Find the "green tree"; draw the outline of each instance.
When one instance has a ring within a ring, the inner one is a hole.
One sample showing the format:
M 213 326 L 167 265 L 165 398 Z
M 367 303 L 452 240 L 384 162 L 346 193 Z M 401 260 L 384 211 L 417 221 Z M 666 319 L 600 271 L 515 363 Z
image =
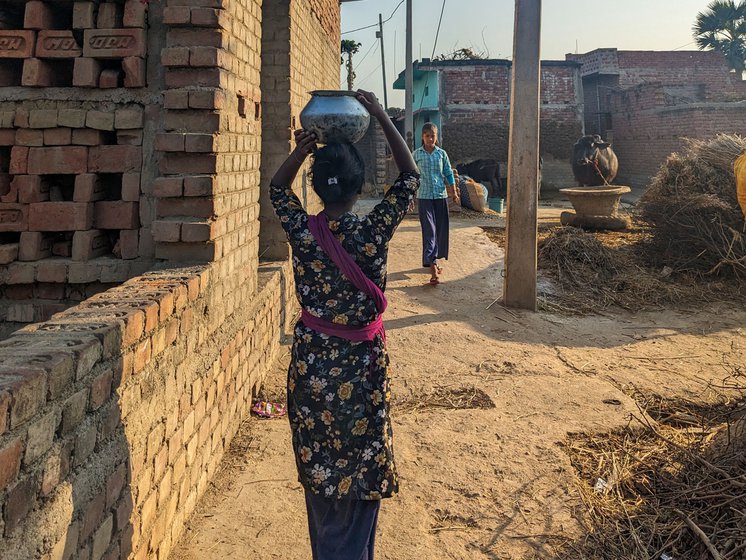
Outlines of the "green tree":
M 746 0 L 741 0 L 737 3 L 733 0 L 714 0 L 707 6 L 707 10 L 698 14 L 693 29 L 695 40 L 700 49 L 715 50 L 722 53 L 726 58 L 731 68 L 742 77 L 746 67 Z
M 352 40 L 341 40 L 341 54 L 347 56 L 346 64 L 347 76 L 348 90 L 352 90 L 355 77 L 355 73 L 353 70 L 352 58 L 353 54 L 357 53 L 362 44 Z M 344 56 L 341 56 L 341 64 L 345 64 Z

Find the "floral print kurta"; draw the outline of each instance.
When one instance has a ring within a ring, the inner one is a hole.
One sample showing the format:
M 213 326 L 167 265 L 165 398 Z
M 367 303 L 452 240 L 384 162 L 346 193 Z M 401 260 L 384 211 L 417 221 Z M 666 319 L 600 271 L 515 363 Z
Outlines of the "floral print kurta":
M 354 342 L 318 333 L 299 321 L 295 328 L 291 362 L 288 375 L 288 412 L 300 482 L 308 491 L 325 497 L 343 499 L 374 500 L 391 496 L 398 488 L 393 452 L 389 407 L 388 359 L 383 341 L 378 335 L 373 342 Z M 350 326 L 365 325 L 376 319 L 377 311 L 372 299 L 353 286 L 317 244 L 308 227 L 308 216 L 289 186 L 271 185 L 271 199 L 292 247 L 296 292 L 302 306 L 310 313 L 327 321 Z M 329 223 L 330 229 L 368 277 L 385 290 L 388 243 L 419 186 L 419 175 L 403 172 L 381 201 L 368 216 L 362 217 L 349 213 Z

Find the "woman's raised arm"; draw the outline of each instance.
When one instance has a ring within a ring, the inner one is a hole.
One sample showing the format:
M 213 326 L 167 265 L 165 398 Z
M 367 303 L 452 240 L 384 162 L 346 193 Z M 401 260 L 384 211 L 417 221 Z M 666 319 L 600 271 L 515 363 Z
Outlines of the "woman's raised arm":
M 375 95 L 371 92 L 362 90 L 358 90 L 358 99 L 366 108 L 371 115 L 378 120 L 383 130 L 399 172 L 418 172 L 418 169 L 410 151 L 404 139 L 395 127 L 390 118 L 380 104 Z

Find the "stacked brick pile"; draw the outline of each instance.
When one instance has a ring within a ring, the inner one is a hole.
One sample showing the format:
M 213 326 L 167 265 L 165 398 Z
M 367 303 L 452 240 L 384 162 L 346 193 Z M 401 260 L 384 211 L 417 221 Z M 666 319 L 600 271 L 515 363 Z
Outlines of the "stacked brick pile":
M 21 322 L 44 320 L 57 311 L 145 270 L 151 255 L 149 187 L 143 177 L 144 99 L 141 88 L 118 91 L 110 88 L 140 88 L 146 85 L 146 4 L 138 0 L 119 2 L 46 2 L 32 0 L 3 7 L 0 34 L 0 87 L 8 88 L 0 106 L 0 266 L 0 321 Z M 60 86 L 52 91 L 40 98 L 38 87 Z M 111 90 L 105 97 L 100 90 Z
M 7 173 L 3 174 L 4 193 L 0 195 L 0 231 L 20 233 L 17 258 L 22 261 L 36 261 L 54 255 L 85 261 L 110 252 L 110 234 L 102 230 L 115 230 L 121 258 L 137 258 L 138 252 L 140 177 L 142 155 L 140 145 L 106 144 L 108 138 L 116 139 L 116 135 L 105 136 L 103 132 L 121 130 L 120 140 L 130 142 L 142 126 L 142 109 L 120 109 L 113 113 L 92 110 L 70 109 L 33 109 L 29 111 L 20 108 L 15 111 L 14 123 L 18 128 L 3 129 L 4 143 L 10 147 Z M 14 251 L 10 250 L 2 264 L 7 264 Z
M 18 289 L 9 286 L 27 285 L 27 292 L 36 293 L 39 284 L 79 284 L 120 282 L 143 270 L 140 247 L 141 233 L 140 208 L 141 188 L 143 108 L 135 104 L 111 106 L 110 110 L 83 108 L 83 104 L 61 103 L 30 103 L 16 104 L 13 110 L 0 110 L 0 264 L 5 265 L 0 272 L 0 282 L 3 299 L 0 303 L 0 320 L 25 321 L 46 319 L 55 307 L 51 301 L 18 301 Z M 85 288 L 81 294 L 91 294 Z M 82 299 L 73 296 L 72 302 Z
M 112 2 L 85 2 L 65 3 L 28 0 L 22 20 L 19 14 L 14 17 L 12 9 L 8 10 L 6 26 L 15 28 L 0 30 L 0 58 L 7 61 L 0 66 L 0 86 L 26 86 L 33 87 L 68 86 L 109 88 L 120 87 L 145 87 L 146 21 L 146 5 L 140 0 L 128 0 L 123 4 Z

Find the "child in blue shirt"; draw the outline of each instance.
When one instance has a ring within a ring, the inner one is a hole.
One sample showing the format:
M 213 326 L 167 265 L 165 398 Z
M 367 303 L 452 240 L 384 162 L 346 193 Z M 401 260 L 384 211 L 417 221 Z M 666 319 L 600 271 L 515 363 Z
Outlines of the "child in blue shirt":
M 442 271 L 442 260 L 448 260 L 449 227 L 448 198 L 455 204 L 459 204 L 452 168 L 447 153 L 436 145 L 438 131 L 437 126 L 432 123 L 426 123 L 422 129 L 422 146 L 412 153 L 421 175 L 421 185 L 417 195 L 423 243 L 423 267 L 429 267 L 431 274 L 430 284 L 439 285 Z

